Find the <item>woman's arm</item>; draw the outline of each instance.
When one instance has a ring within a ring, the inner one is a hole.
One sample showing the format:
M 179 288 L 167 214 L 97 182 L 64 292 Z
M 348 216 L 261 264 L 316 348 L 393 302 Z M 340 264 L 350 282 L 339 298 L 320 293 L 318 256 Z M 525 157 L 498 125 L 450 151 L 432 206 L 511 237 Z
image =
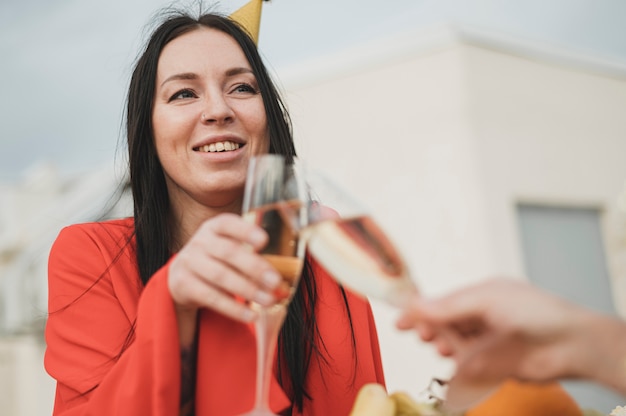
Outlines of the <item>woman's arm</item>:
M 590 379 L 611 388 L 617 392 L 626 395 L 626 323 L 619 318 L 580 308 L 580 315 L 579 319 L 580 327 L 577 331 L 579 341 L 574 345 L 575 351 L 571 355 L 575 358 L 571 363 L 574 367 L 573 376 Z
M 46 329 L 47 350 L 45 356 L 45 368 L 57 382 L 54 415 L 106 415 L 145 414 L 169 416 L 179 413 L 179 404 L 181 364 L 175 308 L 167 288 L 167 266 L 160 270 L 142 290 L 130 250 L 124 245 L 125 237 L 109 227 L 106 231 L 99 224 L 68 227 L 62 231 L 52 248 L 49 260 L 49 314 Z

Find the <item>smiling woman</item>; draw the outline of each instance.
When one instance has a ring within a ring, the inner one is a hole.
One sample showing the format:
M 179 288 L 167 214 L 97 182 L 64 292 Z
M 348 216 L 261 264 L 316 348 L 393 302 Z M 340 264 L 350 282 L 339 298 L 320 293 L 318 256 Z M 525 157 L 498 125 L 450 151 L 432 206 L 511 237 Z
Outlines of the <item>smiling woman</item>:
M 46 369 L 57 382 L 54 414 L 236 415 L 250 409 L 253 405 L 256 355 L 253 325 L 257 315 L 249 305 L 251 301 L 267 306 L 277 302 L 272 294 L 281 279 L 275 268 L 259 254 L 269 238 L 262 229 L 241 219 L 242 195 L 249 158 L 262 153 L 279 153 L 292 162 L 295 151 L 288 114 L 260 58 L 253 40 L 233 20 L 213 13 L 195 18 L 182 12 L 169 15 L 153 33 L 133 72 L 128 94 L 127 125 L 130 176 L 134 205 L 134 217 L 95 223 L 73 225 L 62 230 L 51 251 L 49 262 L 49 316 L 46 329 Z M 322 268 L 308 259 L 280 335 L 270 391 L 271 410 L 282 414 L 347 415 L 360 386 L 370 382 L 384 383 L 376 331 L 369 302 L 341 288 Z

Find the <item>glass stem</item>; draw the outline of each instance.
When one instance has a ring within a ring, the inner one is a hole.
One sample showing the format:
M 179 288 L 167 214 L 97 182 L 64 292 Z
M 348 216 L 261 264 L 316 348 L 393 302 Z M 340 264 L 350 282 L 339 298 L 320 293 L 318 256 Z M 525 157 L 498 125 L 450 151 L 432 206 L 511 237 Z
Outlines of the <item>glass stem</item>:
M 286 315 L 286 305 L 277 304 L 270 307 L 258 307 L 258 318 L 255 322 L 257 350 L 256 398 L 255 399 L 255 409 L 269 410 L 269 390 L 271 377 L 273 366 L 274 353 L 277 341 L 278 334 Z

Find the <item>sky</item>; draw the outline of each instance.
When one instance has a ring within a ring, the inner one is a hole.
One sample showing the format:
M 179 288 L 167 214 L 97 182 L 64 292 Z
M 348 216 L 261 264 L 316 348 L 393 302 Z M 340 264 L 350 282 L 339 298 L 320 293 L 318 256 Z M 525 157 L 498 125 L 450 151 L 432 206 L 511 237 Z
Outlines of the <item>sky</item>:
M 0 184 L 17 182 L 36 166 L 47 163 L 56 167 L 61 175 L 75 175 L 123 158 L 123 117 L 125 95 L 133 63 L 147 35 L 152 16 L 164 6 L 197 3 L 157 0 L 0 0 Z M 515 36 L 577 53 L 590 55 L 626 65 L 626 0 L 273 0 L 264 4 L 260 35 L 259 49 L 266 62 L 279 79 L 282 68 L 406 31 L 446 24 L 460 24 Z M 204 1 L 218 12 L 229 13 L 244 4 L 246 0 Z

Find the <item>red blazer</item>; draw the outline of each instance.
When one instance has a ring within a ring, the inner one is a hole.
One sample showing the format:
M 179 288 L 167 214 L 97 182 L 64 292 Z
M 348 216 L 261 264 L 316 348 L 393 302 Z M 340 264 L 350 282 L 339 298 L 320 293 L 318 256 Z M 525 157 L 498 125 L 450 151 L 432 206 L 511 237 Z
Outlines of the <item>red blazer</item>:
M 45 355 L 45 369 L 57 382 L 54 415 L 134 415 L 174 416 L 179 413 L 180 379 L 180 352 L 174 305 L 167 287 L 168 264 L 158 271 L 144 288 L 140 280 L 135 258 L 132 219 L 69 226 L 62 230 L 52 248 L 49 260 L 49 313 L 46 329 L 47 349 Z M 353 347 L 344 301 L 338 286 L 320 266 L 313 264 L 319 293 L 316 315 L 327 361 L 313 358 L 305 381 L 312 400 L 305 399 L 302 414 L 293 409 L 293 415 L 348 415 L 360 386 L 370 382 L 384 383 L 376 329 L 371 310 L 366 300 L 346 291 L 356 339 L 356 351 Z M 202 310 L 199 319 L 196 401 L 196 415 L 239 415 L 250 409 L 253 403 L 256 357 L 253 326 L 236 322 L 209 310 Z M 275 413 L 291 407 L 290 400 L 273 376 L 270 404 Z

